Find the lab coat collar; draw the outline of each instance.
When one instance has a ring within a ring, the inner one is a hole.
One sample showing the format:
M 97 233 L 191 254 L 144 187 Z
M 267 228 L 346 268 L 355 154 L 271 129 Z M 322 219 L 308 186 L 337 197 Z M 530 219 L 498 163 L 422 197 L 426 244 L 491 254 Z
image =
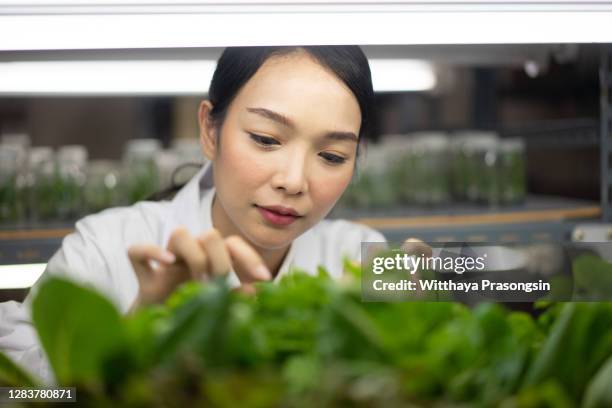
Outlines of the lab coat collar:
M 201 233 L 204 229 L 203 221 L 201 216 L 200 205 L 202 199 L 203 193 L 212 188 L 213 184 L 212 164 L 208 161 L 198 172 L 177 194 L 172 201 L 170 214 L 174 217 L 175 225 L 181 225 L 185 227 L 194 235 Z

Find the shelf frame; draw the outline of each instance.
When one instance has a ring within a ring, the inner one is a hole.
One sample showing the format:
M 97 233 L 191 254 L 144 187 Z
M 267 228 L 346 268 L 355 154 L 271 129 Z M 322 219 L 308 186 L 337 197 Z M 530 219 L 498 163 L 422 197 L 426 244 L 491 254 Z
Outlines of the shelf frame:
M 600 100 L 601 116 L 600 120 L 601 124 L 600 137 L 600 169 L 602 222 L 612 222 L 612 120 L 612 102 L 610 98 L 612 97 L 612 45 L 604 45 L 602 48 L 600 71 Z
M 355 44 L 365 45 L 420 44 L 487 44 L 612 43 L 612 2 L 604 0 L 578 1 L 566 0 L 539 0 L 489 1 L 479 0 L 413 1 L 391 0 L 382 2 L 369 0 L 342 0 L 331 2 L 321 0 L 279 1 L 213 0 L 186 0 L 181 2 L 142 0 L 126 2 L 115 0 L 45 0 L 23 2 L 0 0 L 0 51 L 48 50 L 177 48 L 270 45 Z M 530 30 L 522 28 L 541 26 L 543 18 L 547 21 L 544 29 Z

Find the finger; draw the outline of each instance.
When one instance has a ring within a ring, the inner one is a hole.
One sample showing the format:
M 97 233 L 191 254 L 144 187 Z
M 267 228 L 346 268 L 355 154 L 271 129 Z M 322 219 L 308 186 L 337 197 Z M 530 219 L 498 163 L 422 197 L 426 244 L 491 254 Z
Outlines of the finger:
M 161 263 L 170 264 L 175 262 L 176 258 L 174 254 L 162 248 L 155 245 L 149 244 L 143 244 L 139 245 L 132 245 L 128 250 L 128 255 L 130 259 L 139 262 L 143 262 L 153 260 Z
M 242 293 L 247 295 L 252 296 L 256 294 L 256 288 L 254 284 L 250 283 L 245 283 L 240 286 L 234 289 L 234 291 Z
M 202 235 L 199 239 L 199 241 L 203 248 L 208 258 L 208 269 L 211 276 L 225 276 L 231 269 L 231 259 L 226 244 L 218 230 L 212 229 Z
M 365 247 L 365 253 L 361 253 L 361 263 L 366 265 L 370 265 L 373 259 L 377 256 L 382 252 L 388 250 L 388 244 L 385 242 L 376 242 L 372 243 L 368 243 Z
M 229 236 L 225 241 L 235 270 L 241 282 L 246 283 L 250 283 L 256 281 L 268 280 L 272 279 L 272 275 L 266 266 L 259 254 L 243 239 L 238 236 Z
M 412 255 L 428 257 L 432 257 L 432 248 L 424 242 L 418 239 L 414 238 L 409 238 L 405 240 L 401 247 L 407 254 Z
M 150 261 L 155 261 L 164 264 L 171 264 L 175 262 L 176 258 L 174 254 L 155 245 L 145 244 L 140 245 L 132 245 L 128 250 L 128 257 L 137 274 L 151 273 L 153 269 Z
M 128 257 L 131 264 L 138 279 L 141 280 L 142 277 L 147 275 L 153 272 L 152 267 L 148 260 L 144 255 L 141 247 L 134 245 L 136 246 L 131 246 L 128 250 Z
M 184 262 L 189 270 L 189 273 L 192 279 L 199 280 L 206 278 L 207 274 L 207 258 L 204 251 L 196 239 L 183 227 L 179 227 L 173 231 L 168 244 L 168 250 L 176 255 L 178 259 Z

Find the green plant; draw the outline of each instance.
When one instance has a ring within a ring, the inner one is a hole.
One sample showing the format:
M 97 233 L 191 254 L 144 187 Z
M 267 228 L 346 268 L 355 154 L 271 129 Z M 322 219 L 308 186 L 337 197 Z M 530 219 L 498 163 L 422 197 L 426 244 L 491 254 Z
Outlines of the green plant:
M 482 304 L 472 309 L 457 303 L 443 302 L 367 303 L 361 302 L 357 266 L 347 263 L 347 279 L 335 283 L 321 267 L 316 276 L 295 271 L 276 284 L 258 283 L 258 294 L 253 298 L 231 290 L 222 279 L 207 285 L 188 283 L 177 290 L 165 304 L 146 308 L 122 318 L 109 301 L 95 292 L 59 278 L 48 278 L 41 286 L 33 304 L 33 320 L 59 384 L 76 386 L 80 404 L 127 406 L 290 406 L 459 406 L 548 407 L 569 406 L 609 407 L 612 352 L 612 303 L 549 304 L 539 319 L 492 304 Z M 0 382 L 9 385 L 30 385 L 35 382 L 5 358 L 0 358 Z

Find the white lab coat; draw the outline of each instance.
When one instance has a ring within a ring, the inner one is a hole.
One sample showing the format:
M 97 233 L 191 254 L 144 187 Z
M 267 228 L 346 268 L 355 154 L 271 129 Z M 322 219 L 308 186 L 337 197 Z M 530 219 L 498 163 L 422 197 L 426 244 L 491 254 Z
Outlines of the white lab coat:
M 134 301 L 138 290 L 137 279 L 127 256 L 127 247 L 137 243 L 151 243 L 166 247 L 173 230 L 182 225 L 195 235 L 212 228 L 211 208 L 214 191 L 211 166 L 205 166 L 178 193 L 172 201 L 156 202 L 141 202 L 129 207 L 109 209 L 77 221 L 75 231 L 64 238 L 62 246 L 50 260 L 41 280 L 52 275 L 64 276 L 93 287 L 107 295 L 124 314 Z M 343 273 L 342 263 L 345 256 L 356 261 L 360 259 L 361 242 L 384 242 L 384 237 L 378 232 L 365 226 L 342 220 L 324 220 L 294 240 L 275 280 L 288 273 L 292 267 L 297 267 L 309 273 L 316 273 L 317 265 L 323 265 L 335 279 Z M 8 302 L 0 304 L 0 350 L 24 367 L 47 382 L 52 382 L 52 376 L 30 321 L 29 303 L 39 284 L 39 280 L 24 303 Z M 235 273 L 231 272 L 228 277 L 231 285 L 238 286 L 239 281 Z

